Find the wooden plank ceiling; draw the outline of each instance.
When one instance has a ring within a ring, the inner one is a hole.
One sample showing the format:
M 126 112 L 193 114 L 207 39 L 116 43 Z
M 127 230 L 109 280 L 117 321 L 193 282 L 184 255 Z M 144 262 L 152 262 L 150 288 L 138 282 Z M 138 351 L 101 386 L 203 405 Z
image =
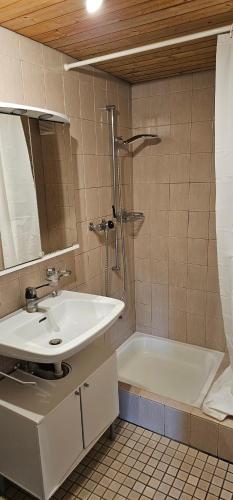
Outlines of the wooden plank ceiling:
M 95 14 L 88 14 L 85 8 L 85 0 L 0 0 L 0 25 L 21 34 L 47 45 L 80 60 L 124 49 L 131 48 L 153 42 L 233 23 L 233 0 L 105 0 L 101 9 Z M 133 83 L 144 81 L 197 70 L 213 68 L 215 65 L 216 37 L 193 42 L 99 64 L 98 67 L 114 75 Z

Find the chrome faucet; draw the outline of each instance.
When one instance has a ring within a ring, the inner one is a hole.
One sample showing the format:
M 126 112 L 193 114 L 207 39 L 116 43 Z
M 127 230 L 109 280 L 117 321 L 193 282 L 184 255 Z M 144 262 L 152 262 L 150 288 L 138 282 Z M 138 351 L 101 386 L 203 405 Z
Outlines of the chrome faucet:
M 55 297 L 59 294 L 57 288 L 59 281 L 62 277 L 66 277 L 71 275 L 71 270 L 61 270 L 54 268 L 48 268 L 46 271 L 46 278 L 48 282 L 42 285 L 35 287 L 27 287 L 25 291 L 26 309 L 28 313 L 39 312 L 38 304 L 42 301 L 49 297 Z M 43 297 L 39 298 L 37 294 L 37 290 L 41 288 L 47 287 L 48 286 L 56 287 L 53 291 Z
M 67 269 L 61 270 L 57 269 L 54 267 L 52 268 L 48 268 L 46 271 L 46 278 L 50 285 L 54 286 L 58 285 L 59 280 L 63 277 L 67 277 L 71 275 L 72 274 L 71 270 L 65 270 Z
M 44 287 L 51 286 L 49 285 L 51 284 L 47 283 L 36 287 L 27 287 L 25 291 L 26 309 L 28 313 L 38 312 L 39 311 L 38 304 L 42 301 L 51 296 L 52 297 L 56 297 L 58 294 L 57 290 L 54 290 L 45 296 L 39 298 L 37 294 L 37 290 Z

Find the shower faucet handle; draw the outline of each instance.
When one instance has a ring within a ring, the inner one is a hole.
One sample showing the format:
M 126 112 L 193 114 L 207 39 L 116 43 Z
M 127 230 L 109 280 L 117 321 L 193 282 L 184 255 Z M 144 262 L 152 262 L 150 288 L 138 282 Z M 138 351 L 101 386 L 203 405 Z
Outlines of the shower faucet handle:
M 113 229 L 114 227 L 115 226 L 113 221 L 111 220 L 106 221 L 105 219 L 102 219 L 101 223 L 97 224 L 94 224 L 92 221 L 89 225 L 89 230 L 92 231 L 99 233 L 110 229 Z

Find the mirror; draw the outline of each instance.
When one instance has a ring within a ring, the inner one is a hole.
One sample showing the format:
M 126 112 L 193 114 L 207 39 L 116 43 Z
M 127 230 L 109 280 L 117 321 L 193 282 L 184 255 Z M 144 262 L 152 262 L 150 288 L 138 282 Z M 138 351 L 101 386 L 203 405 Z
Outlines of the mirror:
M 68 119 L 64 122 L 52 121 L 54 114 L 45 112 L 45 110 L 38 110 L 38 117 L 29 116 L 22 109 L 18 110 L 14 109 L 14 113 L 9 114 L 0 110 L 0 270 L 12 267 L 38 258 L 45 254 L 69 247 L 77 242 L 73 177 L 70 130 Z

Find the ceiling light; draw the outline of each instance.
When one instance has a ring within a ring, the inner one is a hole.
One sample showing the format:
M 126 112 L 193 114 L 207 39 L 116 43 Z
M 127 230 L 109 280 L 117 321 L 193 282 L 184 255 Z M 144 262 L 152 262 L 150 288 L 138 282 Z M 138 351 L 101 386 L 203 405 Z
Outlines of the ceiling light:
M 86 6 L 87 10 L 89 13 L 93 13 L 97 11 L 101 6 L 103 2 L 103 0 L 86 0 Z

